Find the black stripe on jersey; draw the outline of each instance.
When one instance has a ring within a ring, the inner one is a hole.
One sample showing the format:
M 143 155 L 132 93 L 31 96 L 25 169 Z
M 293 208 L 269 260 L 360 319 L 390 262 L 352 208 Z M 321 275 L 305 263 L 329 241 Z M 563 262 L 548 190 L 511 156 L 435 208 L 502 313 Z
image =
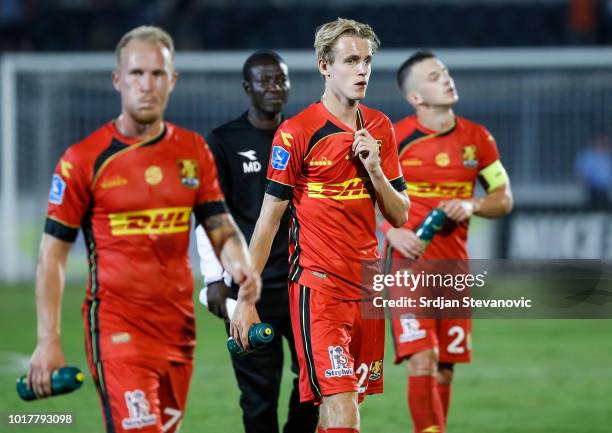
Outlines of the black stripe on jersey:
M 103 365 L 101 361 L 100 351 L 99 328 L 99 313 L 100 301 L 97 296 L 99 291 L 98 270 L 97 251 L 91 219 L 91 206 L 83 218 L 82 225 L 85 242 L 88 253 L 90 292 L 93 299 L 87 303 L 88 308 L 87 313 L 88 329 L 89 333 L 88 338 L 90 342 L 91 352 L 90 356 L 93 364 L 97 370 L 98 382 L 97 386 L 102 402 L 107 433 L 114 433 L 116 432 L 106 385 Z
M 402 175 L 399 177 L 391 181 L 390 182 L 392 186 L 396 191 L 401 192 L 406 190 L 407 188 L 405 181 Z
M 307 155 L 309 154 L 314 145 L 326 137 L 332 134 L 346 132 L 346 131 L 340 128 L 328 120 L 323 127 L 316 131 L 313 135 L 310 140 L 306 154 Z
M 278 198 L 282 200 L 290 200 L 293 196 L 293 187 L 272 180 L 268 180 L 266 188 L 266 193 Z
M 66 242 L 74 242 L 78 234 L 78 229 L 71 227 L 69 227 L 56 220 L 47 217 L 45 223 L 44 232 L 54 237 Z
M 88 253 L 88 260 L 90 276 L 90 283 L 91 285 L 90 290 L 94 299 L 96 298 L 98 287 L 98 273 L 97 252 L 92 223 L 91 219 L 92 217 L 92 207 L 90 207 L 83 217 L 82 226 L 85 242 Z
M 103 406 L 104 417 L 106 426 L 106 433 L 116 433 L 115 425 L 114 424 L 110 402 L 106 387 L 105 380 L 103 364 L 100 362 L 96 365 L 100 384 L 98 387 L 100 394 Z
M 415 130 L 412 134 L 403 139 L 399 144 L 398 149 L 400 153 L 401 153 L 404 148 L 414 141 L 420 138 L 427 136 L 428 135 L 418 130 Z
M 360 130 L 364 128 L 365 124 L 361 110 L 358 107 L 357 114 L 357 130 Z
M 454 131 L 456 129 L 457 123 L 456 119 L 455 119 L 452 126 L 448 129 L 437 134 L 435 135 L 438 137 L 442 137 L 447 135 Z
M 154 137 L 142 144 L 143 147 L 153 145 L 159 142 L 165 137 L 167 129 L 166 128 L 165 124 L 163 124 L 161 132 L 156 136 Z
M 95 161 L 94 166 L 92 179 L 95 179 L 97 173 L 100 168 L 106 160 L 116 153 L 127 148 L 127 145 L 115 139 L 113 139 L 108 147 L 103 150 L 98 156 Z
M 310 327 L 310 289 L 305 286 L 300 286 L 300 296 L 299 300 L 300 316 L 300 327 L 302 335 L 302 339 L 305 356 L 308 368 L 308 375 L 312 391 L 314 395 L 320 397 L 321 395 L 319 384 L 316 375 L 316 369 L 314 363 L 314 358 L 312 350 L 312 343 Z
M 299 224 L 295 207 L 290 204 L 291 225 L 290 234 L 291 239 L 289 240 L 294 242 L 295 248 L 294 252 L 291 256 L 289 260 L 290 267 L 289 272 L 289 279 L 293 281 L 298 282 L 301 275 L 303 269 L 300 265 L 299 260 L 301 253 L 301 249 L 299 241 Z
M 224 213 L 230 213 L 225 202 L 221 200 L 219 201 L 213 201 L 202 203 L 194 207 L 193 210 L 197 222 L 202 224 L 207 219 L 212 216 Z
M 91 208 L 86 213 L 83 219 L 82 225 L 85 242 L 88 254 L 90 292 L 92 299 L 89 303 L 88 313 L 89 331 L 89 337 L 92 351 L 91 356 L 92 362 L 95 364 L 100 361 L 99 344 L 99 338 L 98 315 L 99 305 L 98 292 L 99 288 L 97 251 L 91 219 Z

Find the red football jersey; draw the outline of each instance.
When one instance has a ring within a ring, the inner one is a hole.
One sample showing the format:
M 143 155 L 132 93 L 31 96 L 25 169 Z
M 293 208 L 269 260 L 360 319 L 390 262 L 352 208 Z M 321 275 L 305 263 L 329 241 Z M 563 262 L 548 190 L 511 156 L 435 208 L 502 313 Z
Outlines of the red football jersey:
M 193 300 L 193 279 L 188 254 L 191 213 L 195 213 L 198 220 L 226 211 L 224 199 L 218 184 L 214 160 L 202 137 L 192 132 L 167 123 L 158 137 L 140 142 L 120 135 L 112 121 L 82 141 L 69 147 L 60 159 L 53 176 L 45 232 L 62 240 L 72 242 L 76 238 L 78 227 L 82 227 L 88 251 L 89 279 L 83 312 L 94 362 L 115 356 L 130 355 L 166 358 L 172 360 L 191 360 L 195 343 Z
M 364 267 L 373 264 L 378 258 L 375 212 L 375 194 L 367 173 L 359 158 L 352 155 L 351 147 L 354 140 L 354 131 L 335 118 L 320 101 L 311 105 L 297 115 L 281 124 L 274 138 L 269 167 L 267 193 L 280 198 L 291 200 L 290 279 L 315 290 L 321 290 L 339 299 L 361 299 L 367 272 Z M 396 190 L 402 191 L 406 189 L 399 164 L 393 127 L 390 121 L 383 113 L 360 105 L 358 116 L 359 125 L 364 127 L 379 143 L 382 170 Z
M 439 205 L 439 201 L 456 198 L 469 199 L 474 196 L 475 182 L 481 171 L 500 158 L 494 137 L 482 126 L 459 116 L 455 116 L 455 124 L 446 131 L 438 132 L 427 129 L 419 123 L 417 117 L 413 115 L 405 118 L 395 124 L 395 129 L 398 146 L 400 162 L 411 200 L 410 217 L 405 227 L 414 230 L 431 210 Z M 422 259 L 468 259 L 466 242 L 468 225 L 468 221 L 458 224 L 448 220 L 443 229 L 436 235 L 423 254 Z M 391 226 L 385 221 L 381 228 L 385 233 Z M 394 252 L 397 257 L 401 257 L 398 252 Z

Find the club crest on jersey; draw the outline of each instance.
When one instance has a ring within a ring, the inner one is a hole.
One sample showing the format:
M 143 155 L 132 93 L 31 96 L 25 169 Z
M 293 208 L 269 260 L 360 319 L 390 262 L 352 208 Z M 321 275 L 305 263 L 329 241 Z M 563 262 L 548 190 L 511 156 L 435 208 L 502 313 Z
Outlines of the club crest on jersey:
M 196 160 L 192 159 L 185 159 L 183 160 L 177 160 L 177 165 L 178 165 L 181 178 L 181 184 L 188 188 L 196 189 L 200 184 L 198 176 L 198 165 Z
M 477 151 L 477 147 L 474 145 L 468 145 L 463 148 L 463 164 L 465 168 L 478 168 Z
M 128 409 L 129 417 L 122 419 L 122 427 L 127 430 L 132 429 L 139 429 L 151 425 L 155 425 L 157 422 L 157 416 L 150 413 L 150 405 L 143 391 L 139 389 L 132 391 L 126 391 L 124 394 L 125 401 Z
M 272 168 L 279 170 L 284 170 L 287 168 L 288 162 L 290 158 L 290 154 L 287 150 L 280 146 L 274 146 L 272 150 L 271 163 Z
M 52 178 L 48 201 L 53 204 L 57 205 L 61 205 L 63 201 L 64 194 L 66 189 L 66 184 L 59 174 L 54 174 Z
M 353 375 L 353 369 L 348 367 L 349 360 L 348 356 L 344 354 L 344 349 L 340 346 L 329 346 L 328 351 L 331 363 L 331 369 L 325 370 L 325 375 L 327 378 L 334 377 L 348 376 Z
M 382 375 L 383 364 L 383 360 L 381 358 L 380 360 L 376 360 L 372 362 L 370 370 L 370 374 L 369 379 L 371 381 L 375 381 L 380 379 Z

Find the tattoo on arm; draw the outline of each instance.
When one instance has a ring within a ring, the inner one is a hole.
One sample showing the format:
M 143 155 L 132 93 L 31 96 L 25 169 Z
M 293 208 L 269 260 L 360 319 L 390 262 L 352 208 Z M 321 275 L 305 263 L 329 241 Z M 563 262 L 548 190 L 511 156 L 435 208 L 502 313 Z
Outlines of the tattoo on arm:
M 227 240 L 230 241 L 237 247 L 242 247 L 243 245 L 240 235 L 236 232 Z

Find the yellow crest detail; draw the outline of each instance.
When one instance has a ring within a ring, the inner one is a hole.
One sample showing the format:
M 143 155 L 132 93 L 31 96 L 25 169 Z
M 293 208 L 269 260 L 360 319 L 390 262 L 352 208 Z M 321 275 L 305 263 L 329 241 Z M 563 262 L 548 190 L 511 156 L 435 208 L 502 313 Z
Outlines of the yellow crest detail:
M 469 168 L 478 168 L 477 151 L 477 147 L 474 145 L 468 145 L 463 148 L 463 163 L 464 167 Z
M 477 149 L 475 145 L 469 145 L 464 147 L 463 152 L 463 159 L 466 160 L 472 160 L 476 159 L 476 153 Z
M 381 140 L 376 140 L 377 150 L 379 153 L 381 149 L 381 148 L 383 144 L 383 141 Z
M 380 379 L 382 375 L 383 362 L 382 359 L 380 360 L 373 361 L 370 369 L 370 373 L 369 380 L 374 381 Z
M 198 167 L 198 162 L 194 159 L 184 159 L 182 160 L 177 160 L 177 164 L 179 168 L 180 176 L 181 180 L 181 184 L 189 188 L 196 188 L 199 186 Z

